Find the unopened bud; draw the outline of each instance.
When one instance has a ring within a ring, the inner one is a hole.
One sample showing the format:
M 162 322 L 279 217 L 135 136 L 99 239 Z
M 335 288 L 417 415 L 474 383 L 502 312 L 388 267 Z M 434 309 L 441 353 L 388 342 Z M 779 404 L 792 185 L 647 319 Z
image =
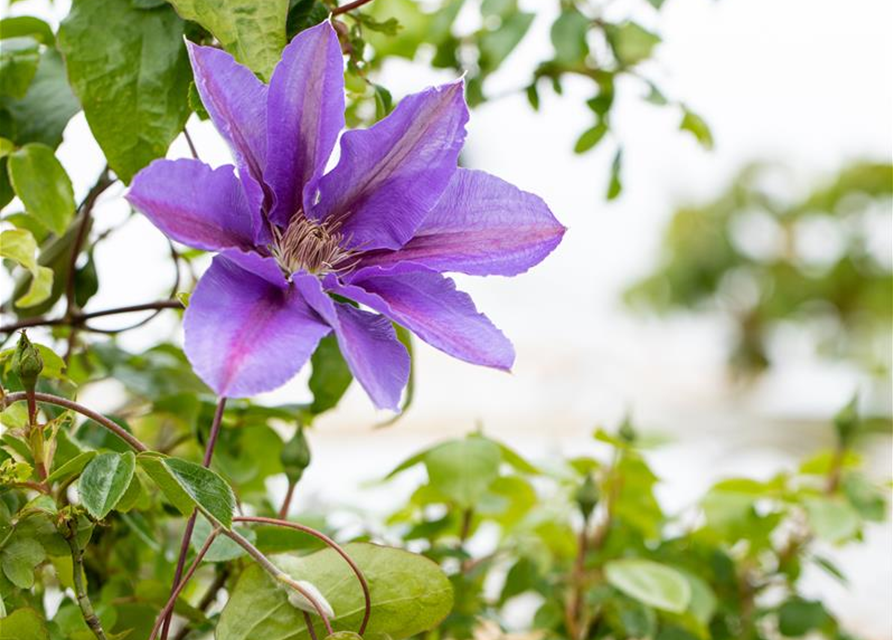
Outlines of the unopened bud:
M 38 378 L 44 366 L 40 351 L 30 341 L 27 337 L 26 333 L 22 331 L 11 362 L 13 371 L 19 378 L 24 388 L 29 391 L 34 391 Z
M 858 396 L 854 396 L 849 403 L 840 410 L 834 417 L 834 424 L 840 444 L 845 447 L 850 444 L 858 429 L 860 423 L 857 406 L 858 404 Z
M 311 452 L 306 438 L 304 432 L 303 425 L 299 425 L 293 437 L 284 446 L 281 453 L 281 461 L 286 475 L 290 482 L 297 483 L 302 476 L 304 471 L 309 465 L 311 461 Z
M 301 587 L 319 606 L 323 613 L 329 618 L 333 618 L 336 614 L 330 604 L 315 585 L 307 581 L 299 580 L 294 582 Z M 317 609 L 305 595 L 289 586 L 288 602 L 294 607 L 300 610 L 315 614 L 320 613 Z
M 635 430 L 629 417 L 625 417 L 618 430 L 618 435 L 625 443 L 631 444 L 635 442 L 638 436 L 637 432 Z
M 591 474 L 587 474 L 583 482 L 578 489 L 575 495 L 575 499 L 585 520 L 588 520 L 592 514 L 600 498 L 600 493 L 598 487 Z

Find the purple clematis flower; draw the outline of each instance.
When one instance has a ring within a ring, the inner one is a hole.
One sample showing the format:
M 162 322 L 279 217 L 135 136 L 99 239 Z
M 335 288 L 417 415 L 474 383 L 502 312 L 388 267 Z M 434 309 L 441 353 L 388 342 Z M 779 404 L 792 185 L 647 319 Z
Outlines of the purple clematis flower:
M 341 138 L 339 163 L 329 173 L 323 173 L 344 122 L 343 56 L 333 26 L 326 22 L 300 33 L 285 49 L 268 86 L 222 50 L 188 44 L 196 85 L 211 118 L 232 149 L 237 165 L 214 169 L 197 160 L 156 160 L 134 177 L 127 199 L 169 237 L 188 246 L 219 253 L 196 287 L 185 315 L 185 352 L 199 376 L 220 396 L 244 397 L 274 389 L 291 379 L 307 362 L 321 338 L 333 331 L 350 369 L 378 408 L 396 409 L 409 374 L 409 355 L 394 333 L 392 320 L 442 351 L 468 362 L 508 370 L 515 359 L 512 344 L 442 272 L 513 276 L 540 262 L 561 240 L 564 230 L 541 199 L 488 174 L 456 167 L 468 117 L 461 81 L 409 95 L 388 117 L 366 130 L 347 131 Z M 360 307 L 342 302 L 331 294 L 357 302 Z

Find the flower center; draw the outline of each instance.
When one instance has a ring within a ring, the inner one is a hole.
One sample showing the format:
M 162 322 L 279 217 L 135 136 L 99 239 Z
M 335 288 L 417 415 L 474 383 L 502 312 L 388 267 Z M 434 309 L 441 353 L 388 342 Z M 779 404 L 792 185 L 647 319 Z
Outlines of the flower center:
M 286 275 L 302 270 L 319 275 L 340 271 L 351 267 L 347 262 L 354 252 L 342 247 L 344 236 L 338 231 L 339 223 L 317 222 L 297 214 L 283 233 L 274 228 L 275 241 L 271 251 Z

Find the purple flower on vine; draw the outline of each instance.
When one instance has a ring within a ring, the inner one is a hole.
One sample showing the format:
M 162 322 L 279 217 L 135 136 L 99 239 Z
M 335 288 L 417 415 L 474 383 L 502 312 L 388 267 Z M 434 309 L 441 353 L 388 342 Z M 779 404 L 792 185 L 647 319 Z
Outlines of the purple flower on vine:
M 324 172 L 344 122 L 343 58 L 335 30 L 326 22 L 300 33 L 285 49 L 268 86 L 222 50 L 188 44 L 196 85 L 214 124 L 230 145 L 237 165 L 214 169 L 197 160 L 156 160 L 134 178 L 127 199 L 164 233 L 181 244 L 218 253 L 192 295 L 184 320 L 186 354 L 199 376 L 220 396 L 243 397 L 277 388 L 295 375 L 307 361 L 321 339 L 332 331 L 351 370 L 378 408 L 396 409 L 409 374 L 409 355 L 394 333 L 392 320 L 443 352 L 468 362 L 508 370 L 515 359 L 512 344 L 442 272 L 512 276 L 540 262 L 561 240 L 564 230 L 541 199 L 486 173 L 456 167 L 468 117 L 461 80 L 406 97 L 389 116 L 368 129 L 347 131 L 341 138 L 339 162 L 329 173 Z

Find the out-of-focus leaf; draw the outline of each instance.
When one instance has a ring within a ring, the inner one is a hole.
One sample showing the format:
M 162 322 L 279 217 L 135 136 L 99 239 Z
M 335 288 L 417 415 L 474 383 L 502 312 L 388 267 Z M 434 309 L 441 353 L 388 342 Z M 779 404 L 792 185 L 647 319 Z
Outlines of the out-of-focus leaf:
M 591 21 L 574 8 L 563 11 L 553 24 L 551 30 L 551 39 L 556 55 L 556 60 L 563 64 L 570 65 L 582 62 L 589 53 L 589 48 L 587 42 L 587 34 Z
M 7 616 L 0 619 L 0 640 L 49 640 L 50 636 L 43 618 L 37 611 L 31 608 L 21 608 L 14 611 Z
M 831 543 L 840 543 L 849 539 L 860 530 L 860 519 L 858 513 L 849 503 L 838 497 L 831 497 L 817 496 L 804 499 L 804 504 L 812 526 L 819 537 Z
M 227 0 L 221 3 L 209 0 L 169 0 L 183 19 L 197 22 L 213 34 L 227 50 L 240 62 L 268 80 L 286 42 L 286 22 L 289 6 L 288 0 L 270 0 L 263 2 L 252 0 Z
M 426 453 L 424 460 L 431 485 L 461 508 L 472 508 L 499 475 L 499 467 L 502 457 L 499 445 L 488 439 L 473 435 L 461 440 L 455 440 L 438 445 Z
M 0 552 L 0 565 L 6 577 L 15 585 L 21 589 L 30 589 L 34 583 L 34 569 L 47 557 L 44 548 L 37 540 L 21 535 L 16 535 L 11 542 L 7 543 Z
M 479 63 L 482 69 L 486 72 L 494 70 L 511 54 L 527 33 L 536 14 L 521 12 L 511 13 L 507 19 L 503 21 L 497 29 L 484 32 L 480 38 L 481 59 Z
M 705 149 L 712 149 L 714 145 L 714 140 L 710 129 L 706 122 L 698 115 L 687 108 L 683 108 L 683 119 L 680 124 L 680 130 L 690 132 Z
M 608 128 L 604 121 L 600 121 L 595 125 L 587 130 L 578 138 L 573 151 L 578 154 L 582 154 L 596 146 L 602 139 L 607 132 Z
M 0 39 L 16 38 L 25 36 L 30 37 L 44 45 L 53 46 L 55 41 L 55 37 L 50 26 L 44 21 L 32 16 L 15 16 L 0 20 Z
M 821 602 L 807 600 L 796 596 L 786 601 L 779 609 L 778 624 L 781 634 L 788 637 L 802 637 L 811 631 L 820 629 L 830 622 L 830 617 Z
M 615 200 L 621 193 L 623 188 L 621 180 L 623 153 L 622 149 L 618 149 L 612 162 L 609 184 L 606 196 L 607 200 Z
M 348 388 L 353 378 L 349 368 L 343 358 L 334 335 L 329 335 L 322 339 L 311 358 L 312 373 L 309 382 L 309 387 L 314 396 L 310 408 L 312 414 L 317 415 L 335 407 Z
M 110 167 L 125 182 L 153 159 L 164 156 L 170 144 L 182 129 L 189 112 L 187 96 L 191 75 L 183 42 L 184 22 L 167 6 L 146 10 L 135 8 L 128 2 L 107 2 L 103 0 L 75 0 L 70 13 L 60 27 L 58 38 L 66 63 L 69 79 L 84 108 L 90 128 L 106 155 Z
M 2 40 L 0 47 L 0 95 L 7 95 L 16 98 L 24 97 L 38 68 L 40 56 L 40 46 L 38 41 L 32 37 L 15 37 Z
M 617 59 L 624 66 L 633 66 L 650 57 L 654 48 L 660 41 L 660 37 L 653 33 L 648 31 L 635 22 L 626 22 L 619 25 L 608 25 L 606 32 L 607 37 Z
M 684 575 L 671 567 L 645 559 L 628 558 L 608 562 L 605 566 L 605 576 L 609 583 L 627 595 L 645 604 L 661 610 L 676 613 L 682 613 L 687 609 L 691 600 L 691 588 Z
M 16 299 L 16 306 L 25 307 L 32 306 L 44 301 L 50 296 L 53 282 L 53 271 L 49 268 L 38 265 L 35 255 L 38 246 L 31 233 L 23 229 L 5 230 L 0 235 L 0 256 L 13 260 L 31 273 L 31 283 L 26 293 Z

